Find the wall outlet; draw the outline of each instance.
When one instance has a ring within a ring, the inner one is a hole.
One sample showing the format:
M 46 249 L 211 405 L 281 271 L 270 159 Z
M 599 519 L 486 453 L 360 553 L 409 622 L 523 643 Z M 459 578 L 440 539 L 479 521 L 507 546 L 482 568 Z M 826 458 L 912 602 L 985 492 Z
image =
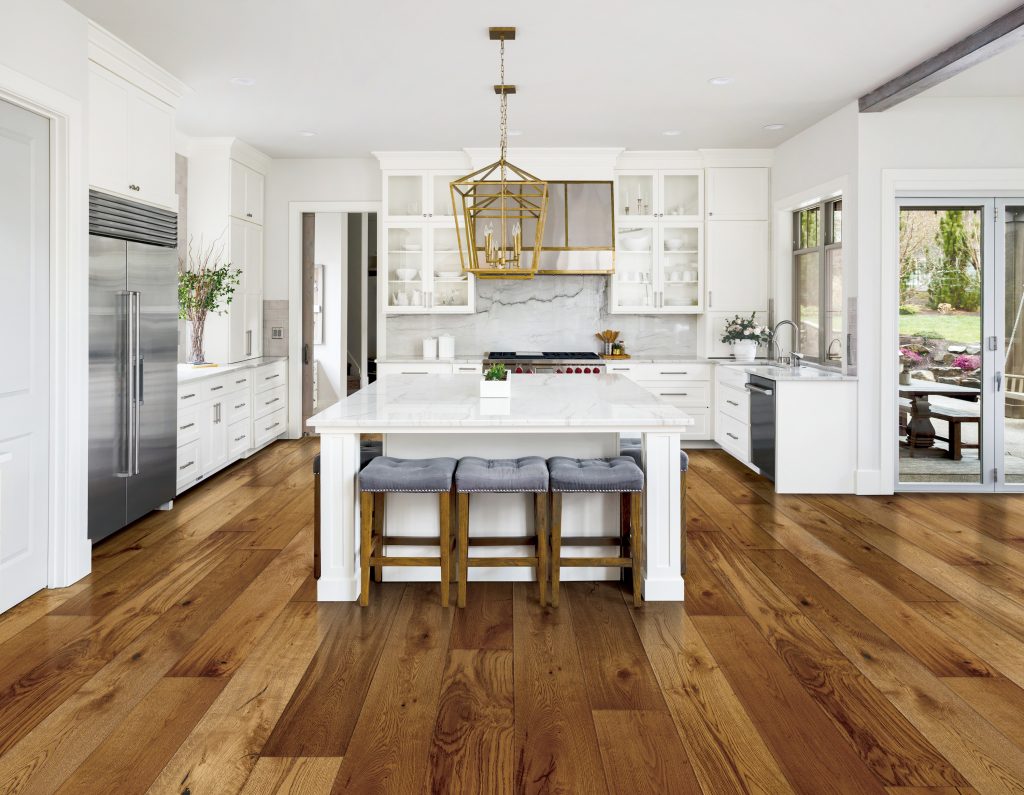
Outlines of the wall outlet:
M 283 331 L 283 327 L 279 326 L 271 326 L 271 339 L 280 340 L 284 338 Z

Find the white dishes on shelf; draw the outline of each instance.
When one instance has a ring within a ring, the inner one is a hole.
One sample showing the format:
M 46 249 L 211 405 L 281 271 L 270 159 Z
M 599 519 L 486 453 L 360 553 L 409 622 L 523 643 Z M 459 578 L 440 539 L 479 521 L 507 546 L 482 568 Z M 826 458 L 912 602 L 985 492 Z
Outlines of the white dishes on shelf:
M 623 248 L 628 251 L 643 251 L 649 248 L 649 244 L 648 239 L 644 236 L 621 236 L 620 241 Z
M 675 238 L 677 239 L 666 239 L 665 244 L 666 250 L 671 251 L 679 251 L 683 248 L 684 242 L 682 239 Z
M 417 252 L 421 250 L 421 244 L 417 242 L 407 242 L 402 244 L 403 250 L 410 252 Z
M 395 270 L 395 273 L 399 281 L 412 281 L 418 278 L 420 272 L 416 269 L 406 268 L 400 268 Z

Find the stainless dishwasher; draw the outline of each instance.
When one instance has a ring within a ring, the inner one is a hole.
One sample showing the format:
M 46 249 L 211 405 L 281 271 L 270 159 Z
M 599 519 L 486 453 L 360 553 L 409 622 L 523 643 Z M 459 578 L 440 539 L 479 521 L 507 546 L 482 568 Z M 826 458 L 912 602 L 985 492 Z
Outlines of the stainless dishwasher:
M 776 444 L 775 381 L 751 374 L 745 387 L 750 395 L 750 441 L 752 462 L 764 476 L 774 481 L 775 475 L 776 458 L 775 454 Z

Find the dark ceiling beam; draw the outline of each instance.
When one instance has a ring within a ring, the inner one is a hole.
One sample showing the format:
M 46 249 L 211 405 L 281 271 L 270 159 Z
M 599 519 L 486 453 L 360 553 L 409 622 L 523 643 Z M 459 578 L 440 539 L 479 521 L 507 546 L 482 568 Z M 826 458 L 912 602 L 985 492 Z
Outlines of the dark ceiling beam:
M 859 98 L 859 108 L 862 113 L 884 111 L 1000 53 L 1024 40 L 1024 5 L 1021 5 L 940 53 L 926 60 L 899 76 Z

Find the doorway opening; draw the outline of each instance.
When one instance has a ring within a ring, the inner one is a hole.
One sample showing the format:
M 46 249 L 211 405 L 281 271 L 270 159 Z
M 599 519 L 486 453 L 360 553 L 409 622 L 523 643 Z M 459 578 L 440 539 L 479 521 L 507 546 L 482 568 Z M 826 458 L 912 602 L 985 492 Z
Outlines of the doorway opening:
M 896 399 L 899 429 L 897 487 L 902 490 L 1024 490 L 1024 201 L 1001 199 L 904 199 L 899 202 L 899 375 Z
M 302 433 L 307 436 L 311 431 L 304 425 L 308 417 L 375 381 L 377 326 L 377 283 L 376 272 L 377 250 L 377 214 L 373 212 L 324 212 L 301 213 L 302 286 Z

